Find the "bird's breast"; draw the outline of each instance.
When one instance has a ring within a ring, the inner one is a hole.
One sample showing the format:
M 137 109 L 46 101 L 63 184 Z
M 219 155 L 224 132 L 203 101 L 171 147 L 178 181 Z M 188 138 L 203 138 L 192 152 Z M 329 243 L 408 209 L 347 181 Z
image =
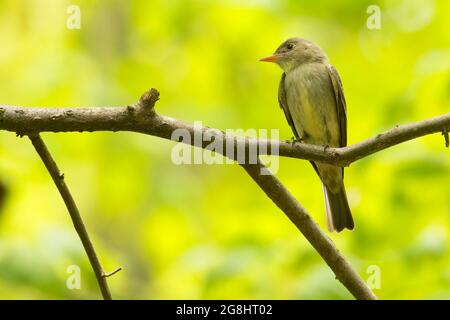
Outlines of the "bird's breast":
M 304 65 L 298 67 L 286 75 L 285 82 L 285 89 L 288 108 L 297 131 L 305 142 L 314 144 L 334 146 L 339 146 L 339 139 L 340 131 L 337 116 L 335 96 L 330 79 L 324 64 L 318 63 L 313 63 Z

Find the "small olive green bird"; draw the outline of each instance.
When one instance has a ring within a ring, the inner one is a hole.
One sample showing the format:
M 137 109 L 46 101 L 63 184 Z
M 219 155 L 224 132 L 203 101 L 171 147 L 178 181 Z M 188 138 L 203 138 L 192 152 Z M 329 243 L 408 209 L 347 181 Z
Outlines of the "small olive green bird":
M 279 103 L 294 134 L 296 139 L 306 143 L 324 146 L 339 147 L 347 146 L 347 138 L 346 102 L 344 97 L 342 83 L 337 70 L 329 64 L 326 55 L 320 47 L 312 42 L 301 38 L 291 38 L 282 43 L 272 56 L 260 59 L 260 61 L 274 62 L 279 65 L 284 71 L 279 85 L 278 96 Z M 343 168 L 315 161 L 311 163 L 322 181 L 327 217 L 328 228 L 331 232 L 335 230 L 339 232 L 346 228 L 351 230 L 355 227 L 349 206 L 343 181 L 344 175 Z

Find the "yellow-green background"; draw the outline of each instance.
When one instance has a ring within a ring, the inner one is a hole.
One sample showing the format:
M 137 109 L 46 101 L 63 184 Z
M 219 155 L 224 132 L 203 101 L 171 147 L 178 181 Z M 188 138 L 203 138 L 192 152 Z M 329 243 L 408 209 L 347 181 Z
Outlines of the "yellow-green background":
M 122 1 L 0 0 L 0 104 L 35 106 L 89 106 L 133 104 L 146 89 L 154 86 L 161 91 L 157 112 L 191 122 L 201 119 L 205 125 L 220 128 L 279 128 L 282 140 L 293 136 L 275 99 L 281 71 L 274 65 L 258 63 L 257 59 L 273 52 L 280 42 L 294 35 L 313 40 L 325 50 L 343 78 L 348 107 L 348 138 L 350 145 L 397 125 L 450 112 L 450 62 L 449 1 L 275 1 L 263 0 L 241 1 Z M 109 280 L 114 298 L 172 299 L 273 299 L 351 298 L 317 254 L 284 215 L 237 165 L 173 165 L 169 156 L 175 143 L 137 133 L 53 133 L 42 135 L 66 176 L 106 270 L 121 266 L 125 269 Z M 374 292 L 381 298 L 450 298 L 450 153 L 439 133 L 391 148 L 353 164 L 346 172 L 346 186 L 356 225 L 355 231 L 329 235 L 366 280 L 369 265 L 380 266 L 382 287 Z M 0 179 L 9 192 L 0 213 L 0 299 L 99 298 L 99 293 L 88 262 L 60 197 L 27 138 L 16 138 L 14 133 L 0 132 Z M 277 175 L 320 224 L 325 227 L 322 189 L 308 161 L 282 158 Z M 70 291 L 65 287 L 68 265 L 81 266 L 82 289 Z M 382 21 L 381 30 L 366 29 L 367 8 L 372 3 L 381 7 Z M 74 3 L 81 7 L 81 30 L 66 29 L 67 6 Z

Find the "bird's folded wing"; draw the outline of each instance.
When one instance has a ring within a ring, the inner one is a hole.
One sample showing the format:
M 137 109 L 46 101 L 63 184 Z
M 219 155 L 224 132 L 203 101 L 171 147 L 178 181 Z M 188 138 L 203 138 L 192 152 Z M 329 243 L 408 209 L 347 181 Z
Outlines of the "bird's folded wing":
M 331 80 L 334 91 L 336 101 L 337 115 L 339 125 L 340 133 L 340 147 L 345 147 L 347 144 L 347 126 L 346 107 L 346 103 L 343 91 L 342 83 L 339 75 L 336 69 L 332 65 L 328 65 L 327 70 Z
M 296 129 L 291 115 L 288 107 L 287 102 L 285 87 L 285 77 L 286 77 L 285 73 L 283 73 L 279 84 L 278 93 L 278 98 L 279 104 L 284 113 L 287 120 L 296 138 L 299 139 L 300 137 Z

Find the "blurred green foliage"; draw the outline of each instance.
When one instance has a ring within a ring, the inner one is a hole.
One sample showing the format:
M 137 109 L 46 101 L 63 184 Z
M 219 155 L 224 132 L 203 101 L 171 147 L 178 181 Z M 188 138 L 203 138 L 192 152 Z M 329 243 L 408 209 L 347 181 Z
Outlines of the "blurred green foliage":
M 354 143 L 399 124 L 450 112 L 450 34 L 448 26 L 449 1 L 370 1 L 222 0 L 163 1 L 75 0 L 0 0 L 0 104 L 50 106 L 126 105 L 132 103 L 151 86 L 162 91 L 157 112 L 187 121 L 202 120 L 205 125 L 221 128 L 279 128 L 282 140 L 293 136 L 275 99 L 281 70 L 272 65 L 257 63 L 258 58 L 272 53 L 283 39 L 297 35 L 314 41 L 323 47 L 343 78 L 348 107 L 349 143 Z M 174 143 L 138 134 L 97 132 L 43 135 L 63 171 L 77 201 L 106 270 L 122 265 L 125 269 L 109 280 L 114 297 L 127 299 L 202 298 L 346 299 L 351 297 L 299 232 L 237 165 L 174 165 L 169 158 Z M 405 143 L 357 162 L 346 171 L 346 185 L 356 224 L 355 231 L 329 235 L 366 280 L 368 266 L 377 265 L 381 272 L 381 287 L 374 292 L 381 298 L 450 298 L 450 255 L 449 244 L 450 218 L 450 154 L 438 134 Z M 29 142 L 7 132 L 0 132 L 0 178 L 9 192 L 0 213 L 0 299 L 100 298 L 91 270 L 60 197 Z M 325 227 L 322 191 L 317 177 L 307 161 L 281 158 L 278 176 L 321 225 Z M 366 28 L 367 7 L 374 3 L 381 7 L 382 23 L 380 31 Z M 81 266 L 82 290 L 66 289 L 67 266 Z M 67 8 L 71 3 L 81 7 L 81 30 L 66 29 Z

